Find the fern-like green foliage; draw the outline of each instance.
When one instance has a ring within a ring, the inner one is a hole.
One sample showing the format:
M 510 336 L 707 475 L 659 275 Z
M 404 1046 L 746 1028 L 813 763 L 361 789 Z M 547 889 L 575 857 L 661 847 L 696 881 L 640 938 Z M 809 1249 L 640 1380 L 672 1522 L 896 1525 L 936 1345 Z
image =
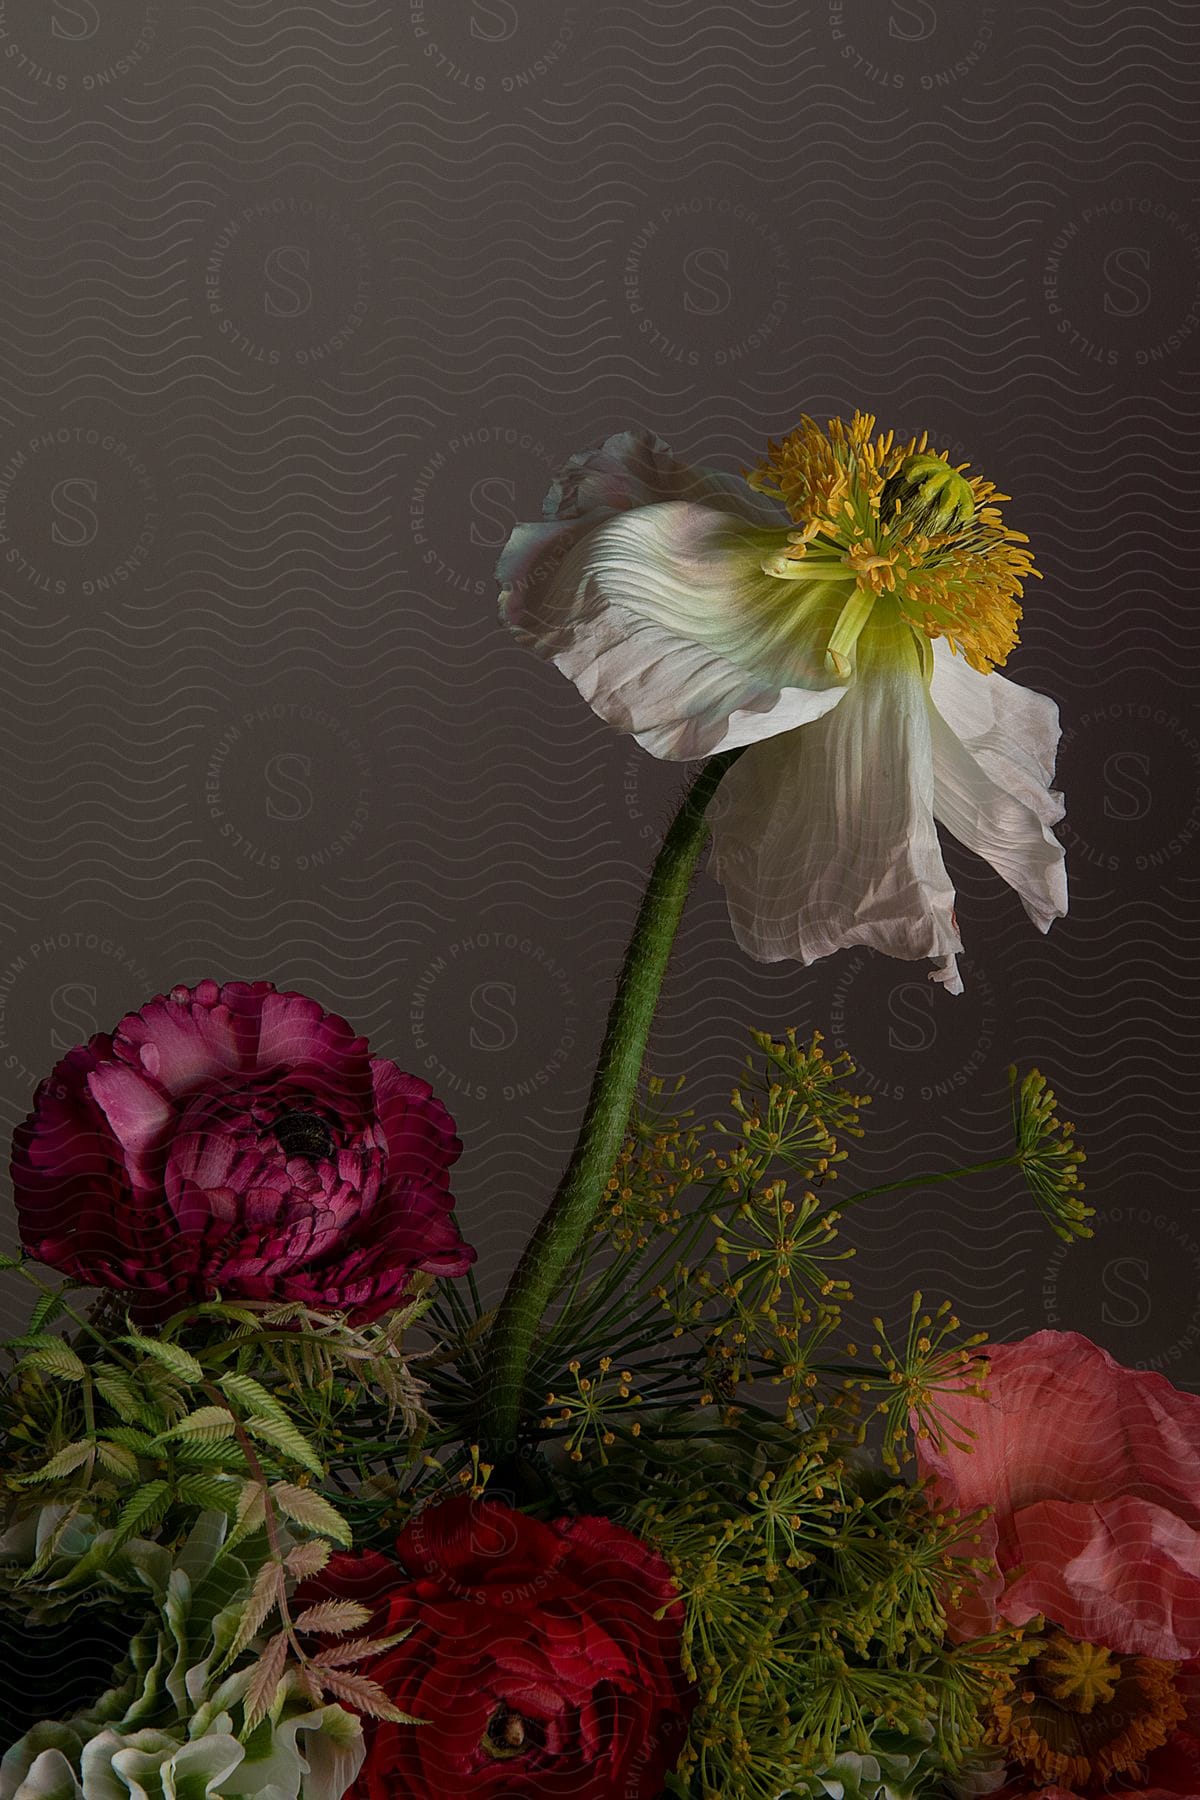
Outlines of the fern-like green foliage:
M 357 1478 L 349 1486 L 360 1514 L 380 1511 L 363 1486 L 379 1456 L 411 1443 L 425 1419 L 422 1390 L 404 1355 L 404 1338 L 425 1304 L 422 1300 L 369 1327 L 352 1328 L 343 1318 L 294 1307 L 204 1304 L 182 1312 L 152 1335 L 132 1328 L 113 1296 L 84 1318 L 69 1311 L 63 1289 L 40 1312 L 41 1322 L 2 1347 L 14 1364 L 0 1393 L 0 1428 L 5 1446 L 0 1495 L 13 1517 L 51 1502 L 82 1506 L 120 1539 L 156 1532 L 174 1536 L 200 1511 L 218 1510 L 240 1523 L 263 1490 L 272 1492 L 283 1515 L 349 1545 L 353 1530 L 333 1492 L 321 1497 L 336 1471 L 349 1468 Z M 77 1327 L 68 1340 L 47 1326 L 65 1314 Z

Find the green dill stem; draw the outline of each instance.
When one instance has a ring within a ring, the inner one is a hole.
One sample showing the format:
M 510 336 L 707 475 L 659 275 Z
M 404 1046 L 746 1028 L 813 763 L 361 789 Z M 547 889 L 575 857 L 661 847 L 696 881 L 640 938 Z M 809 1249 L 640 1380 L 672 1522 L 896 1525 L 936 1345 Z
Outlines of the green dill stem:
M 647 1250 L 641 1249 L 626 1261 L 616 1260 L 606 1274 L 594 1283 L 584 1306 L 574 1306 L 579 1284 L 578 1277 L 555 1325 L 540 1338 L 541 1346 L 552 1357 L 556 1355 L 566 1327 L 580 1346 L 586 1340 L 578 1334 L 590 1333 L 593 1340 L 617 1321 L 633 1328 L 628 1298 L 614 1298 L 636 1275 L 645 1295 L 649 1283 L 660 1268 L 671 1263 L 686 1262 L 710 1223 L 707 1207 L 699 1207 L 695 1218 L 684 1225 L 678 1235 L 668 1237 L 647 1266 L 644 1261 Z M 656 1317 L 661 1325 L 662 1307 L 657 1302 L 643 1317 Z M 584 1273 L 585 1259 L 579 1258 L 579 1277 Z
M 467 1271 L 467 1280 L 473 1306 L 476 1322 L 484 1316 L 484 1309 L 479 1292 L 474 1267 Z
M 1019 1166 L 1025 1158 L 1018 1152 L 1004 1157 L 996 1158 L 973 1165 L 948 1171 L 912 1176 L 866 1189 L 845 1198 L 831 1198 L 830 1210 L 841 1214 L 864 1199 L 872 1199 L 883 1194 L 908 1188 L 926 1186 L 974 1175 L 997 1169 Z
M 707 838 L 706 810 L 725 772 L 742 752 L 734 750 L 711 758 L 693 783 L 664 840 L 652 870 L 621 971 L 579 1137 L 564 1177 L 524 1252 L 503 1299 L 489 1335 L 489 1361 L 481 1435 L 493 1457 L 516 1454 L 531 1350 L 543 1316 L 595 1216 L 626 1131 L 664 975 L 697 862 Z

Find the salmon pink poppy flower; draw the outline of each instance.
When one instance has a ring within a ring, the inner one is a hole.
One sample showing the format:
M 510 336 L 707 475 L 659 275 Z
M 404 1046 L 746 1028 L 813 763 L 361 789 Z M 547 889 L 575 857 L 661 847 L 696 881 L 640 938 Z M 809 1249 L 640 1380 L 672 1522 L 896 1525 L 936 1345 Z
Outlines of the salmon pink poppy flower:
M 920 1461 L 938 1503 L 968 1513 L 991 1507 L 985 1545 L 994 1559 L 995 1578 L 958 1622 L 960 1631 L 985 1631 L 1001 1620 L 1035 1629 L 1034 1655 L 988 1724 L 995 1759 L 990 1786 L 1005 1796 L 1040 1795 L 1045 1800 L 1092 1800 L 1119 1793 L 1126 1800 L 1200 1798 L 1200 1396 L 1180 1392 L 1160 1373 L 1126 1368 L 1079 1334 L 1044 1331 L 1023 1341 L 989 1348 L 985 1389 L 958 1396 L 956 1443 L 918 1440 Z

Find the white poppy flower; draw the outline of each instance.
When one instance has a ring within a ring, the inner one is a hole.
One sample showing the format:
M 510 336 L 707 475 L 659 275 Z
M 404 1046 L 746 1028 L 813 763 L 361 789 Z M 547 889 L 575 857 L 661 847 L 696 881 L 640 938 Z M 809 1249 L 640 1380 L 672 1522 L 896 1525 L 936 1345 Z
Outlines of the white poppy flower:
M 748 745 L 722 782 L 710 812 L 714 842 L 711 870 L 725 885 L 736 939 L 756 959 L 814 961 L 842 947 L 865 944 L 904 960 L 934 959 L 933 978 L 961 993 L 956 957 L 962 946 L 935 822 L 983 857 L 1015 889 L 1039 930 L 1067 912 L 1064 851 L 1051 829 L 1064 807 L 1050 785 L 1059 731 L 1056 705 L 992 672 L 1015 644 L 1024 580 L 1035 573 L 1025 539 L 1002 524 L 995 488 L 928 449 L 925 437 L 900 446 L 866 414 L 822 430 L 807 417 L 746 480 L 682 465 L 652 433 L 623 433 L 572 459 L 547 496 L 544 521 L 517 527 L 499 563 L 502 618 L 525 643 L 560 667 L 600 716 L 660 758 L 686 760 Z

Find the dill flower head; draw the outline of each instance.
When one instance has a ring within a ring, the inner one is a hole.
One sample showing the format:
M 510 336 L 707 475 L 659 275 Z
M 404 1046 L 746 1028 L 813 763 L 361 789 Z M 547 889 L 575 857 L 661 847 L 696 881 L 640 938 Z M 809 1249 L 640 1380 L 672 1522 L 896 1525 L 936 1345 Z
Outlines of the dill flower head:
M 1085 1152 L 1076 1146 L 1073 1125 L 1058 1118 L 1056 1096 L 1043 1075 L 1035 1067 L 1022 1080 L 1014 1066 L 1009 1072 L 1017 1161 L 1027 1185 L 1057 1235 L 1067 1242 L 1094 1235 L 1087 1222 L 1095 1212 L 1082 1201 L 1084 1186 L 1079 1176 L 1079 1167 L 1086 1159 Z

